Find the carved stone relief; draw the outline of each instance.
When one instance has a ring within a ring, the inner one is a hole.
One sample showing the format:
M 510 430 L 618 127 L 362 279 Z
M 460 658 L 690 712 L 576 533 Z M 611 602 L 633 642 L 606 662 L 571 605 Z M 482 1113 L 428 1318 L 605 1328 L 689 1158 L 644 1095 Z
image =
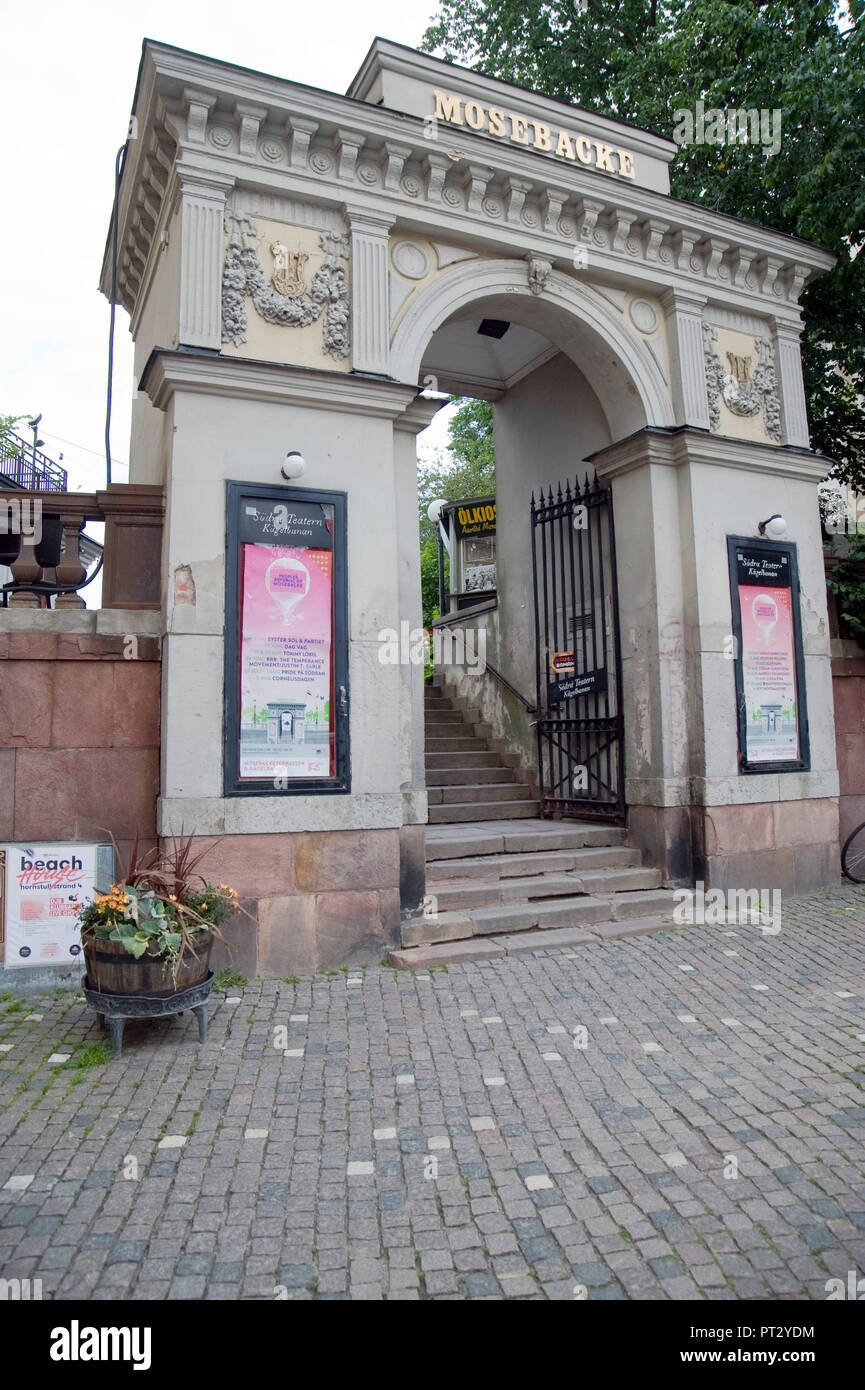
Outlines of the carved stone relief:
M 732 414 L 741 418 L 751 418 L 762 412 L 766 434 L 779 444 L 782 439 L 780 400 L 778 396 L 772 343 L 767 337 L 753 336 L 754 354 L 726 353 L 727 363 L 726 369 L 716 350 L 717 332 L 710 324 L 703 324 L 705 366 L 710 425 L 714 431 L 720 427 L 720 403 L 721 399 Z
M 319 237 L 324 260 L 307 290 L 303 277 L 306 253 L 291 250 L 282 243 L 273 243 L 274 273 L 269 283 L 261 266 L 253 240 L 257 235 L 255 221 L 245 213 L 231 212 L 226 215 L 226 229 L 229 233 L 223 272 L 222 312 L 222 340 L 237 346 L 246 342 L 247 321 L 245 300 L 250 297 L 258 314 L 267 322 L 286 327 L 305 327 L 323 317 L 322 334 L 324 352 L 338 360 L 349 356 L 349 301 L 343 260 L 348 258 L 345 238 L 333 231 L 321 231 Z

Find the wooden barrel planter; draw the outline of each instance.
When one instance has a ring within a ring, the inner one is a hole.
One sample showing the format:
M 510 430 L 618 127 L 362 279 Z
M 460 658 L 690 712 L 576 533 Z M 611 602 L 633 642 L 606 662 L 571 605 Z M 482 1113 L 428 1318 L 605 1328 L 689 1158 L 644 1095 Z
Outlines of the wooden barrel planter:
M 86 967 L 86 986 L 102 994 L 133 995 L 166 998 L 198 984 L 207 977 L 213 937 L 209 932 L 201 941 L 195 940 L 197 958 L 187 951 L 174 974 L 170 957 L 166 954 L 154 955 L 146 952 L 137 960 L 120 942 L 97 940 L 84 945 L 83 950 Z

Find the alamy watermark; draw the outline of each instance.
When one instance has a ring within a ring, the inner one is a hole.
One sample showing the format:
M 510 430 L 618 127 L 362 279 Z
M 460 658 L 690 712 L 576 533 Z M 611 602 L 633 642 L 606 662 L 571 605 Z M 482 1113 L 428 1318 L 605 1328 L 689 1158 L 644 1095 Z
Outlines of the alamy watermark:
M 824 529 L 830 534 L 836 535 L 865 533 L 865 497 L 848 488 L 838 480 L 829 478 L 820 483 L 817 488 L 819 505 Z
M 17 535 L 34 544 L 38 544 L 42 537 L 42 499 L 0 497 L 0 535 Z
M 696 103 L 693 110 L 681 108 L 672 112 L 675 123 L 672 139 L 680 146 L 704 145 L 715 146 L 749 145 L 762 147 L 768 158 L 780 152 L 782 113 L 781 109 L 731 108 L 707 108 L 702 100 Z
M 730 923 L 755 926 L 767 936 L 780 934 L 782 921 L 782 895 L 779 889 L 744 888 L 723 890 L 719 888 L 706 889 L 703 881 L 698 881 L 694 889 L 682 888 L 674 890 L 673 894 L 676 904 L 673 911 L 673 921 L 678 925 L 723 925 Z
M 432 630 L 412 627 L 408 620 L 402 620 L 398 629 L 386 628 L 378 632 L 379 645 L 378 658 L 381 665 L 426 665 L 432 662 L 437 668 L 446 665 L 464 667 L 474 674 L 483 674 L 486 668 L 486 629 L 475 630 L 440 628 Z

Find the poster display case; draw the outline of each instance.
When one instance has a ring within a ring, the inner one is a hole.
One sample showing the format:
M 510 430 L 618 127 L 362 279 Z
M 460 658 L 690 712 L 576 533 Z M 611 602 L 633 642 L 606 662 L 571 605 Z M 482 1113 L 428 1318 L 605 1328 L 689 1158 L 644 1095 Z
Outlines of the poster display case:
M 759 773 L 809 770 L 810 758 L 796 544 L 728 536 L 728 551 L 734 640 L 740 773 Z
M 346 494 L 291 487 L 269 487 L 227 483 L 227 509 L 224 774 L 226 796 L 349 791 L 346 548 Z

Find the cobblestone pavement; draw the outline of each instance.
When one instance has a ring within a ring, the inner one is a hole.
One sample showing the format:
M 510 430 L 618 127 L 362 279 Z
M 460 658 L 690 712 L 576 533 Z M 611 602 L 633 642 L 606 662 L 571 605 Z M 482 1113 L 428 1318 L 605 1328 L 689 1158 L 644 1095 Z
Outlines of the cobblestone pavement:
M 865 1096 L 865 892 L 848 888 L 787 906 L 780 935 L 710 925 L 415 974 L 375 966 L 291 982 L 257 981 L 215 999 L 208 1044 L 199 1049 L 192 1018 L 128 1025 L 123 1059 L 105 1064 L 95 1022 L 79 995 L 0 1002 L 0 1276 L 42 1280 L 42 1298 L 537 1299 L 826 1299 L 826 1279 L 865 1273 Z

